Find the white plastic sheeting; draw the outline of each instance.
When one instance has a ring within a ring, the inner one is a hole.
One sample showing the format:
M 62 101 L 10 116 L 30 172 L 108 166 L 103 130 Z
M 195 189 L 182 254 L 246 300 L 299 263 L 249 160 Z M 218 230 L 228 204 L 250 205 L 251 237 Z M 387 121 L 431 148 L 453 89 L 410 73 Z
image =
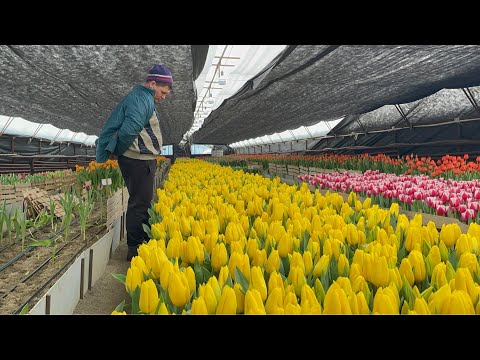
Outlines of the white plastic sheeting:
M 344 118 L 339 119 L 327 122 L 321 120 L 319 123 L 309 126 L 302 126 L 296 129 L 288 130 L 279 133 L 275 133 L 270 135 L 266 135 L 252 139 L 245 140 L 230 144 L 231 148 L 239 148 L 247 146 L 272 144 L 275 143 L 308 139 L 317 138 L 324 136 Z
M 93 135 L 88 135 L 82 132 L 76 133 L 66 129 L 60 129 L 50 124 L 41 124 L 29 121 L 19 117 L 14 117 L 12 122 L 10 117 L 0 115 L 0 131 L 3 130 L 3 134 L 26 137 L 33 137 L 52 141 L 63 142 L 79 143 L 91 146 L 94 145 L 97 136 Z M 10 123 L 5 129 L 5 127 L 9 121 Z
M 184 142 L 196 131 L 201 127 L 205 118 L 215 109 L 221 105 L 223 101 L 233 95 L 249 80 L 256 75 L 276 57 L 281 52 L 285 49 L 286 45 L 210 45 L 204 69 L 195 82 L 198 95 L 194 118 L 194 122 L 190 130 L 184 136 Z

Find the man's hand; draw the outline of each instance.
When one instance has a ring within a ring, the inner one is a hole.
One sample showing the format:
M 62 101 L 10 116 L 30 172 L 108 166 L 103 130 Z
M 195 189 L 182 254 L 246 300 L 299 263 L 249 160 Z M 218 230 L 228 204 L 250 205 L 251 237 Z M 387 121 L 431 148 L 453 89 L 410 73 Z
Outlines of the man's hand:
M 109 153 L 109 160 L 117 160 L 117 156 L 113 153 Z

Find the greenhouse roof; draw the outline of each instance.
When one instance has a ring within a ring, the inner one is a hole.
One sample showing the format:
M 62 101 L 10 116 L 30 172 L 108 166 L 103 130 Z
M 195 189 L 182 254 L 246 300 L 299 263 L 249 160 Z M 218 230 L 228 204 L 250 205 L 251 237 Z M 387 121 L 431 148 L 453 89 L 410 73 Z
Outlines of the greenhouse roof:
M 5 116 L 0 116 L 0 133 L 15 136 L 20 136 L 48 140 L 52 141 L 85 144 L 83 145 L 93 146 L 97 137 L 98 136 L 88 135 L 82 132 L 73 132 L 67 129 L 60 129 L 50 124 L 42 124 L 31 122 L 21 118 L 13 118 Z
M 203 69 L 209 45 L 0 45 L 0 114 L 14 119 L 13 123 L 21 122 L 20 117 L 32 122 L 50 124 L 66 131 L 67 137 L 73 132 L 82 132 L 88 135 L 97 135 L 111 112 L 117 104 L 134 86 L 143 82 L 149 70 L 154 63 L 165 63 L 173 73 L 174 86 L 168 101 L 157 104 L 157 109 L 162 119 L 161 124 L 164 145 L 180 142 L 185 132 L 189 130 L 193 123 L 193 113 L 196 102 L 195 80 Z M 56 136 L 51 133 L 45 137 Z
M 193 135 L 193 142 L 210 144 L 225 143 L 229 144 L 274 133 L 301 126 L 310 126 L 321 121 L 330 121 L 345 117 L 339 125 L 342 129 L 350 131 L 348 123 L 356 122 L 355 115 L 368 113 L 387 105 L 411 103 L 445 89 L 455 89 L 471 87 L 480 85 L 480 46 L 422 45 L 383 46 L 379 45 L 352 46 L 348 45 L 290 45 L 261 72 L 250 80 L 233 96 L 225 101 L 204 120 L 203 126 Z M 437 108 L 435 115 L 442 117 L 448 114 L 449 110 Z

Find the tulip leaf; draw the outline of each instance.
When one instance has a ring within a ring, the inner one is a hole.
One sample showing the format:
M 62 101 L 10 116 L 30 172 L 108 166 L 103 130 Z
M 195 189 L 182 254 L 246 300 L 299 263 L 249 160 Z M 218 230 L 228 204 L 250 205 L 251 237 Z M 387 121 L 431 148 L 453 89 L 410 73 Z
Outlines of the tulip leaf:
M 280 257 L 280 265 L 281 269 L 283 267 L 284 272 L 283 275 L 287 278 L 290 270 L 290 261 L 288 255 L 284 257 L 285 258 Z
M 120 282 L 124 285 L 125 285 L 126 279 L 126 275 L 122 274 L 112 274 L 113 278 L 114 278 Z
M 202 266 L 201 268 L 202 274 L 204 281 L 208 281 L 208 280 L 211 276 L 212 274 L 211 273 L 206 267 Z
M 424 240 L 423 239 L 422 246 L 422 253 L 425 258 L 429 253 L 431 248 L 431 246 L 428 241 Z
M 136 289 L 132 292 L 130 293 L 132 301 L 132 314 L 139 314 L 140 310 L 139 305 L 140 294 L 141 290 L 140 287 L 136 287 Z
M 117 312 L 121 312 L 124 311 L 125 305 L 125 300 L 121 300 L 123 301 L 118 305 L 117 306 L 115 309 Z
M 480 276 L 475 272 L 473 272 L 473 279 L 479 286 L 480 284 Z
M 148 225 L 144 224 L 142 224 L 142 225 L 144 231 L 151 240 L 153 238 L 150 227 Z
M 211 258 L 210 260 L 210 255 L 206 250 L 205 248 L 204 251 L 204 263 L 207 262 L 210 264 Z
M 397 253 L 397 267 L 399 267 L 402 261 L 406 254 L 406 250 L 404 246 L 402 246 Z
M 202 268 L 199 263 L 197 258 L 195 258 L 195 260 L 193 268 L 197 284 L 203 284 L 206 280 L 205 278 L 204 280 Z
M 400 301 L 400 303 L 404 302 L 403 303 L 401 310 L 401 314 L 404 315 L 408 315 L 408 311 L 410 310 L 407 300 L 406 302 L 403 297 L 402 297 Z
M 247 279 L 243 273 L 242 273 L 238 267 L 235 267 L 234 276 L 235 274 L 235 282 L 240 284 L 241 285 L 241 289 L 244 294 L 246 293 L 249 287 L 249 283 Z
M 391 214 L 390 217 L 390 225 L 391 225 L 393 229 L 395 229 L 397 224 L 397 219 L 395 214 Z
M 456 253 L 456 252 L 453 248 L 449 250 L 448 257 L 448 261 L 450 261 L 451 265 L 452 265 L 454 270 L 456 270 L 458 265 L 458 259 Z
M 328 291 L 329 286 L 328 271 L 322 273 L 320 277 L 320 281 L 322 286 L 324 290 L 327 289 Z
M 332 256 L 328 267 L 329 279 L 329 283 L 331 283 L 337 279 L 339 275 L 338 270 L 337 262 L 335 258 L 335 256 Z
M 228 285 L 230 287 L 233 289 L 234 286 L 230 275 L 228 275 L 226 281 L 225 280 L 224 286 Z
M 29 310 L 29 305 L 28 303 L 24 305 L 19 314 L 20 315 L 27 315 L 30 309 Z

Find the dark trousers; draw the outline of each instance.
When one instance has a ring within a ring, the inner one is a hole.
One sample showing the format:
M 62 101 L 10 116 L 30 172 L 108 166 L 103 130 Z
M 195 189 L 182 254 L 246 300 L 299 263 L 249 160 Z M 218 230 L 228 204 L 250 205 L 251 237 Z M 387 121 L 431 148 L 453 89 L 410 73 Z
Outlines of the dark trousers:
M 129 193 L 128 209 L 126 214 L 127 246 L 137 246 L 143 243 L 144 239 L 147 243 L 149 239 L 143 228 L 142 224 L 148 225 L 148 208 L 150 207 L 153 194 L 153 187 L 156 168 L 156 160 L 140 160 L 129 158 L 121 155 L 118 159 L 118 163 L 124 180 Z

